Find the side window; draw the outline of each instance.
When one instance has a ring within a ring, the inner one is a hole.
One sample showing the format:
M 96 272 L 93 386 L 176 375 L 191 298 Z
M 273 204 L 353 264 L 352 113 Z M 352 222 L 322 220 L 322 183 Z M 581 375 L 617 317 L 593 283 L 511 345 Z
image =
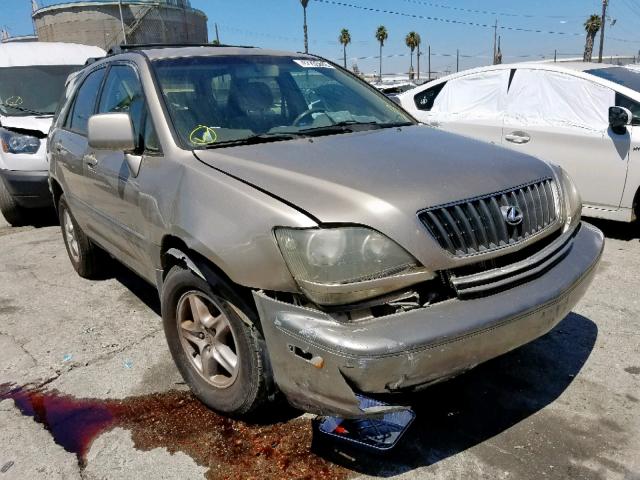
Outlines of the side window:
M 467 119 L 497 119 L 502 117 L 506 103 L 509 75 L 509 69 L 496 69 L 464 75 L 450 80 L 440 87 L 439 91 L 428 92 L 430 96 L 419 100 L 424 102 L 423 109 L 428 108 L 433 112 L 441 113 Z M 434 90 L 439 86 L 433 86 Z
M 570 74 L 551 71 L 521 68 L 517 70 L 509 91 L 507 113 L 505 120 L 507 124 L 546 125 L 577 128 L 596 131 L 608 128 L 608 108 L 614 104 L 614 90 Z
M 73 107 L 69 114 L 65 123 L 65 127 L 82 135 L 86 135 L 89 117 L 94 114 L 96 101 L 99 89 L 105 74 L 105 68 L 93 72 L 88 75 L 79 89 L 76 95 Z
M 631 111 L 633 116 L 632 125 L 636 126 L 640 125 L 640 103 L 629 98 L 619 93 L 616 93 L 616 106 L 625 107 Z
M 144 120 L 146 116 L 146 106 L 141 84 L 137 75 L 133 68 L 125 65 L 114 65 L 109 71 L 102 93 L 98 110 L 98 113 L 127 113 L 130 115 L 138 148 L 143 145 L 144 137 Z
M 145 119 L 144 132 L 144 147 L 146 151 L 151 152 L 160 152 L 160 145 L 150 114 L 147 112 Z
M 437 97 L 440 93 L 446 84 L 446 81 L 440 84 L 427 89 L 419 93 L 414 96 L 414 101 L 416 106 L 419 110 L 426 111 L 430 111 L 433 107 L 435 101 Z

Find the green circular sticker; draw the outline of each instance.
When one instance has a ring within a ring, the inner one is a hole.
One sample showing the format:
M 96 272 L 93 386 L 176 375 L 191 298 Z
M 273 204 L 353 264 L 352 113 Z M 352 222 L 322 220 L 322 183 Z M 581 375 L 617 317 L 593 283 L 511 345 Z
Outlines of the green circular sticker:
M 209 145 L 214 144 L 217 140 L 217 135 L 215 131 L 212 127 L 205 126 L 203 125 L 199 125 L 191 131 L 189 138 L 190 142 L 195 145 Z

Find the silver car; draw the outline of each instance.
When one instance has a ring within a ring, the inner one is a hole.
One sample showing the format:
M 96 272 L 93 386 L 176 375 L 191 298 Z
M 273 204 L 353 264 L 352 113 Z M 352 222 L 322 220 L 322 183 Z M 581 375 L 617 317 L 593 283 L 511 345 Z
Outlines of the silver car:
M 308 55 L 238 47 L 135 47 L 112 54 L 86 68 L 54 124 L 50 144 L 50 183 L 70 260 L 79 275 L 90 278 L 101 271 L 106 252 L 158 288 L 168 346 L 185 381 L 205 404 L 219 411 L 237 415 L 250 413 L 281 391 L 293 405 L 310 412 L 357 418 L 378 415 L 388 407 L 363 407 L 362 396 L 412 391 L 455 375 L 543 335 L 567 315 L 586 290 L 594 274 L 603 248 L 603 235 L 581 220 L 581 201 L 571 180 L 561 169 L 523 154 L 422 126 L 376 90 L 333 63 Z

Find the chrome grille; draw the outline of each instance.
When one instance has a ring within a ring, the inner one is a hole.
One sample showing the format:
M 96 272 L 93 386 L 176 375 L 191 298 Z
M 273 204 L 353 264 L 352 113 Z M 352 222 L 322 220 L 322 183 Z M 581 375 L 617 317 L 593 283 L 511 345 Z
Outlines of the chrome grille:
M 418 213 L 420 219 L 442 248 L 457 256 L 466 256 L 487 252 L 522 242 L 556 224 L 559 216 L 559 205 L 556 188 L 552 179 L 545 179 L 512 189 L 463 201 L 427 209 Z M 522 214 L 522 222 L 517 225 L 510 225 L 505 219 L 501 207 L 517 207 Z

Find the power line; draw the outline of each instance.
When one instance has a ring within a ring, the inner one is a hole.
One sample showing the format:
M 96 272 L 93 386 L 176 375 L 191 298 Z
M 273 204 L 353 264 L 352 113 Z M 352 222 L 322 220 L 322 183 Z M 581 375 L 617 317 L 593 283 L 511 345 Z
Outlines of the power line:
M 315 2 L 331 5 L 350 8 L 377 13 L 381 13 L 424 20 L 449 24 L 470 26 L 489 29 L 493 29 L 496 27 L 491 24 L 458 20 L 418 14 L 414 14 L 385 9 L 363 6 L 336 0 L 315 0 Z M 499 25 L 497 29 L 523 33 L 530 33 L 550 35 L 557 35 L 573 37 L 583 37 L 583 33 L 557 31 L 525 28 L 503 25 Z M 607 37 L 611 40 L 628 43 L 640 43 L 640 40 L 632 40 L 613 37 Z
M 551 15 L 542 15 L 518 13 L 511 13 L 491 11 L 491 10 L 474 9 L 459 7 L 430 2 L 422 0 L 402 0 L 406 2 L 410 3 L 438 8 L 446 9 L 468 13 L 481 14 L 496 16 L 516 17 L 527 18 L 550 18 L 554 19 L 573 18 L 582 18 L 582 16 Z
M 494 25 L 483 23 L 458 20 L 431 16 L 401 12 L 390 10 L 363 6 L 336 0 L 314 0 L 318 3 L 322 3 L 337 6 L 346 7 L 378 13 L 383 13 L 431 21 L 451 24 L 471 26 L 490 29 L 494 29 Z M 583 34 L 579 33 L 556 31 L 550 31 L 539 29 L 533 29 L 501 25 L 497 28 L 504 30 L 521 32 L 571 36 L 582 36 Z

